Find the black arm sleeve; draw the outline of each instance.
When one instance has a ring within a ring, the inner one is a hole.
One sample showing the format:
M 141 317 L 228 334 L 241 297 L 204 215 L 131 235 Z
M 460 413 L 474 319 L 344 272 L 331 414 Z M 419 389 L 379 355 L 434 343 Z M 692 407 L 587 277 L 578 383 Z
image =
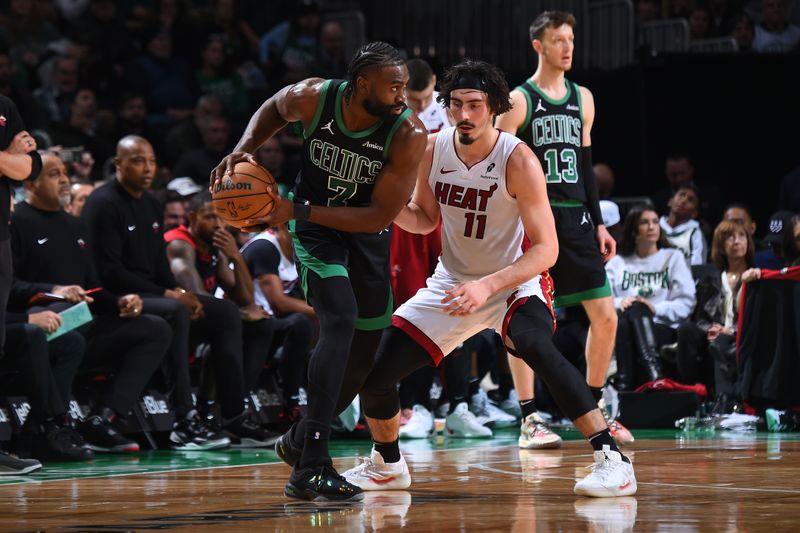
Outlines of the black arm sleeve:
M 602 214 L 599 203 L 599 194 L 595 176 L 593 170 L 591 146 L 586 146 L 581 148 L 582 172 L 582 177 L 584 181 L 587 208 L 595 226 L 603 224 Z
M 42 159 L 40 154 L 36 150 L 28 153 L 32 160 L 31 174 L 28 177 L 28 179 L 34 179 L 38 177 L 41 172 L 43 165 Z
M 252 276 L 256 278 L 261 275 L 268 274 L 279 275 L 279 268 L 281 256 L 279 250 L 271 242 L 261 239 L 252 243 L 245 249 L 244 258 Z

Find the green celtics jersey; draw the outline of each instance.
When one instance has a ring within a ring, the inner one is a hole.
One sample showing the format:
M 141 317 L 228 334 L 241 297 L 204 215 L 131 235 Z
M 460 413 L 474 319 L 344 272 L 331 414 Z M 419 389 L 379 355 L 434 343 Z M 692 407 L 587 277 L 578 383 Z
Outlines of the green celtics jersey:
M 373 189 L 378 175 L 389 156 L 390 146 L 394 135 L 401 124 L 412 112 L 408 108 L 397 117 L 384 118 L 368 129 L 355 132 L 349 130 L 343 121 L 342 112 L 346 80 L 328 80 L 324 82 L 314 118 L 303 134 L 302 167 L 293 191 L 297 197 L 314 205 L 359 207 L 370 204 Z
M 545 174 L 550 202 L 569 201 L 587 202 L 584 184 L 581 174 L 581 151 L 583 126 L 580 91 L 577 84 L 565 80 L 567 88 L 565 96 L 559 100 L 554 100 L 544 94 L 530 78 L 525 83 L 517 87 L 527 99 L 527 112 L 525 120 L 516 135 L 530 146 L 539 159 Z

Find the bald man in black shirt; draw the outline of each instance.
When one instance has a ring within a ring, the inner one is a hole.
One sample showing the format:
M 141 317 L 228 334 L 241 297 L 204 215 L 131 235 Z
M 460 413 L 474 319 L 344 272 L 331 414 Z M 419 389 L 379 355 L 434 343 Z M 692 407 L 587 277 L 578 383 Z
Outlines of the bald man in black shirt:
M 238 309 L 232 302 L 195 294 L 178 286 L 169 268 L 163 236 L 162 208 L 148 190 L 153 180 L 157 165 L 152 147 L 146 139 L 138 136 L 126 136 L 117 144 L 116 165 L 116 179 L 94 191 L 86 201 L 82 214 L 91 231 L 94 253 L 102 282 L 108 289 L 120 292 L 136 291 L 142 295 L 145 312 L 160 315 L 170 323 L 173 333 L 173 341 L 167 356 L 174 376 L 173 404 L 179 419 L 170 437 L 172 447 L 180 449 L 214 449 L 222 445 L 257 445 L 265 442 L 263 431 L 244 415 L 244 385 L 241 343 L 241 322 Z M 207 427 L 193 406 L 188 365 L 190 329 L 201 330 L 209 340 L 215 362 L 217 400 L 221 408 L 225 433 L 218 433 Z

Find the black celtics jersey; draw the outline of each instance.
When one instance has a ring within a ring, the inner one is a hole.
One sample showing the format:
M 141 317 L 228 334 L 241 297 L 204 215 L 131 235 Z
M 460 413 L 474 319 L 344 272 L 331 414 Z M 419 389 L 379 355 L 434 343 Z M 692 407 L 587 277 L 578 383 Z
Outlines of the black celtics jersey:
M 403 121 L 412 113 L 408 108 L 399 117 L 384 118 L 368 129 L 355 132 L 350 131 L 345 124 L 342 115 L 342 103 L 347 82 L 340 80 L 328 80 L 324 82 L 316 112 L 312 122 L 304 132 L 304 140 L 301 171 L 296 183 L 294 191 L 298 199 L 310 201 L 311 205 L 356 207 L 369 205 L 377 176 L 388 159 L 392 138 Z
M 545 95 L 529 78 L 525 83 L 517 87 L 525 96 L 527 101 L 527 112 L 525 120 L 516 135 L 528 144 L 539 159 L 545 174 L 549 199 L 553 202 L 576 201 L 586 203 L 586 196 L 584 184 L 581 174 L 582 116 L 580 90 L 577 84 L 565 80 L 567 87 L 566 95 L 561 100 L 554 100 Z

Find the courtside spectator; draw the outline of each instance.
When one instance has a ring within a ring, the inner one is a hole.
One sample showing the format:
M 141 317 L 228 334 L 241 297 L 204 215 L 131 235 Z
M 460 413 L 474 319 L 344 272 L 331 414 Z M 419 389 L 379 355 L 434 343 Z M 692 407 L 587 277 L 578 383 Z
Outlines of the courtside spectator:
M 121 293 L 135 292 L 142 296 L 144 313 L 160 316 L 168 322 L 172 331 L 172 339 L 164 365 L 176 420 L 170 439 L 172 448 L 190 450 L 207 450 L 228 447 L 230 440 L 209 427 L 194 407 L 190 382 L 189 363 L 189 338 L 191 321 L 205 319 L 204 304 L 197 296 L 178 285 L 169 269 L 162 232 L 162 207 L 148 190 L 156 174 L 156 160 L 151 144 L 141 137 L 129 136 L 119 141 L 115 160 L 116 178 L 94 191 L 85 204 L 82 217 L 88 226 L 96 263 L 103 286 L 108 290 Z M 231 402 L 226 402 L 225 416 L 242 412 L 243 393 L 241 389 L 241 359 L 237 360 L 235 352 L 220 351 L 214 355 L 227 363 L 230 374 L 218 376 L 221 396 L 232 389 Z M 235 334 L 227 342 L 235 345 Z
M 64 164 L 56 155 L 46 154 L 43 158 L 43 168 L 39 176 L 26 182 L 27 201 L 17 204 L 11 219 L 11 237 L 15 279 L 8 304 L 11 310 L 25 312 L 39 293 L 56 294 L 65 300 L 35 305 L 44 309 L 59 312 L 73 304 L 88 303 L 94 319 L 76 331 L 85 339 L 84 366 L 109 368 L 110 374 L 93 404 L 89 417 L 78 427 L 93 450 L 111 452 L 138 451 L 139 445 L 117 432 L 116 419 L 129 413 L 164 356 L 171 339 L 169 325 L 160 317 L 144 314 L 142 301 L 138 294 L 115 294 L 101 286 L 91 252 L 89 233 L 82 221 L 63 211 L 70 201 L 70 185 Z
M 653 381 L 664 377 L 658 349 L 663 345 L 674 343 L 677 339 L 677 325 L 689 316 L 695 304 L 695 286 L 688 264 L 680 250 L 670 248 L 663 237 L 656 212 L 649 208 L 632 208 L 625 219 L 619 253 L 606 264 L 606 268 L 614 299 L 614 307 L 618 310 L 619 318 L 616 340 L 617 374 L 617 386 L 623 390 L 639 383 Z

